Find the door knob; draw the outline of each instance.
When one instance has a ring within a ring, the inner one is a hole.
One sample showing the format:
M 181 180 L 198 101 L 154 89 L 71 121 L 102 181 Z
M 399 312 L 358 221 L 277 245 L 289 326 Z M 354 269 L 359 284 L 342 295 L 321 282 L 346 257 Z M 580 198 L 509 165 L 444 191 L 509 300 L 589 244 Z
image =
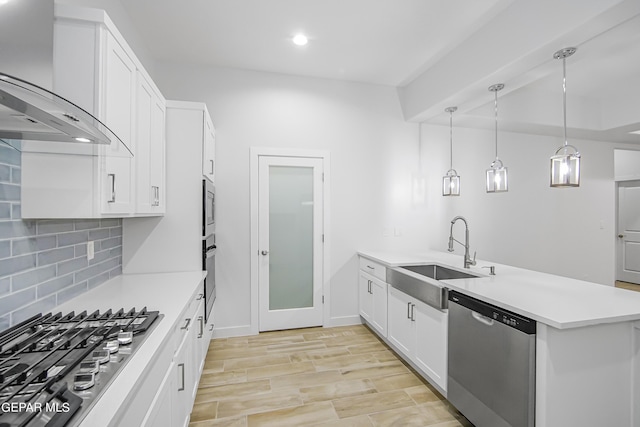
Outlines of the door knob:
M 618 238 L 622 238 L 625 236 L 623 234 L 619 234 L 618 237 Z
M 268 254 L 268 251 L 262 250 L 261 253 L 264 257 L 265 256 Z

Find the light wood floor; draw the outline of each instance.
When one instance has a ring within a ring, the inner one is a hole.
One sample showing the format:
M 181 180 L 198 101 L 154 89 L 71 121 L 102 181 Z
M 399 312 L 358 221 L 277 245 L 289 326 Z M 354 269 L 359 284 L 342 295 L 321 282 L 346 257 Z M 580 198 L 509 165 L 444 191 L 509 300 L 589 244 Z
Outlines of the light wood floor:
M 640 284 L 636 284 L 627 282 L 620 281 L 616 281 L 615 286 L 621 288 L 635 291 L 640 292 Z
M 190 427 L 221 426 L 388 426 L 473 427 L 439 393 L 415 374 L 397 358 L 395 354 L 364 326 L 303 329 L 262 333 L 256 336 L 212 340 L 191 418 Z

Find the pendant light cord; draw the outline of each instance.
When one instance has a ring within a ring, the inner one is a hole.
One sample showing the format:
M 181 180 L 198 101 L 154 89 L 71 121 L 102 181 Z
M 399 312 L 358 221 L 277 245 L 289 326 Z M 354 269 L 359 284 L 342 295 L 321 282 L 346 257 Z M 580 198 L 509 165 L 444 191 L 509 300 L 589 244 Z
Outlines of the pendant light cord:
M 495 155 L 496 159 L 498 159 L 498 110 L 497 95 L 497 91 L 498 90 L 494 91 L 495 97 L 494 105 L 495 111 Z
M 421 124 L 419 121 L 418 126 L 418 172 L 420 173 L 422 172 L 421 167 L 421 158 L 422 156 L 421 151 L 422 153 L 421 147 L 422 143 L 421 142 Z
M 563 104 L 564 136 L 564 144 L 565 148 L 568 144 L 567 137 L 567 116 L 566 90 L 566 58 L 562 57 L 563 65 Z
M 450 170 L 453 169 L 452 164 L 453 153 L 452 148 L 452 117 L 453 111 L 450 111 Z

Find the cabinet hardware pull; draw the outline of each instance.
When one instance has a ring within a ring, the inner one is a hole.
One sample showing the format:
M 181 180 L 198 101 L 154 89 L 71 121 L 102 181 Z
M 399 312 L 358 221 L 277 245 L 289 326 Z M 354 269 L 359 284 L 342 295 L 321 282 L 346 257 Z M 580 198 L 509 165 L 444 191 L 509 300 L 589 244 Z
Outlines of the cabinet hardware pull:
M 374 270 L 375 270 L 375 267 L 374 267 L 367 265 L 367 268 Z
M 115 203 L 116 199 L 115 186 L 115 174 L 107 174 L 108 178 L 110 182 L 111 190 L 111 196 L 109 200 L 107 200 L 107 203 Z
M 262 250 L 261 253 L 264 257 L 265 256 L 268 254 L 268 251 Z
M 373 282 L 371 280 L 367 281 L 369 282 L 369 293 L 372 294 L 373 294 L 372 290 L 372 286 Z
M 198 318 L 200 329 L 200 331 L 197 337 L 198 338 L 202 338 L 204 333 L 204 325 L 203 316 L 199 316 Z
M 196 300 L 198 301 L 202 300 L 203 296 L 205 295 L 201 293 L 199 294 L 198 295 L 198 296 Z
M 414 321 L 415 321 L 414 312 L 415 304 L 411 304 L 411 320 Z
M 184 391 L 185 389 L 185 367 L 184 363 L 178 364 L 178 367 L 181 368 L 181 387 L 177 389 L 179 390 L 177 391 Z
M 185 330 L 188 329 L 189 326 L 191 321 L 191 318 L 187 318 L 186 321 L 185 325 L 181 328 L 181 330 Z
M 407 305 L 407 318 L 410 319 L 411 319 L 410 311 L 411 303 L 412 302 L 408 302 Z
M 211 171 L 210 174 L 213 175 L 214 175 L 214 160 L 210 160 L 211 167 Z
M 209 328 L 210 331 L 213 331 L 214 327 L 214 324 L 212 323 Z
M 152 186 L 153 200 L 152 206 L 159 206 L 159 187 L 157 186 Z

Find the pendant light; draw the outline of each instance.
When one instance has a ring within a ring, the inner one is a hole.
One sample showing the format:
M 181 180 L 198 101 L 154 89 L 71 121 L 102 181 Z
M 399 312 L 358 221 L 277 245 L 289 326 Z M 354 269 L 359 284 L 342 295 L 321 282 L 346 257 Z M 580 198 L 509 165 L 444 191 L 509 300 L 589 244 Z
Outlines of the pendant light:
M 497 92 L 504 88 L 504 84 L 495 84 L 488 88 L 489 91 L 494 92 L 495 98 L 494 104 L 495 116 L 495 160 L 491 163 L 490 168 L 486 170 L 486 192 L 489 193 L 504 192 L 508 191 L 508 176 L 507 167 L 504 166 L 502 161 L 498 158 L 498 115 Z
M 460 177 L 457 173 L 453 168 L 452 133 L 452 116 L 453 112 L 457 111 L 457 107 L 453 106 L 445 109 L 450 115 L 450 168 L 447 172 L 443 179 L 443 196 L 460 196 Z
M 578 187 L 580 183 L 580 160 L 581 156 L 577 149 L 573 146 L 568 144 L 567 138 L 566 107 L 566 58 L 571 56 L 576 52 L 577 48 L 573 47 L 568 47 L 558 51 L 553 55 L 555 59 L 562 59 L 563 65 L 563 114 L 564 122 L 563 126 L 564 132 L 564 144 L 558 148 L 554 155 L 550 157 L 551 162 L 550 167 L 550 187 Z

